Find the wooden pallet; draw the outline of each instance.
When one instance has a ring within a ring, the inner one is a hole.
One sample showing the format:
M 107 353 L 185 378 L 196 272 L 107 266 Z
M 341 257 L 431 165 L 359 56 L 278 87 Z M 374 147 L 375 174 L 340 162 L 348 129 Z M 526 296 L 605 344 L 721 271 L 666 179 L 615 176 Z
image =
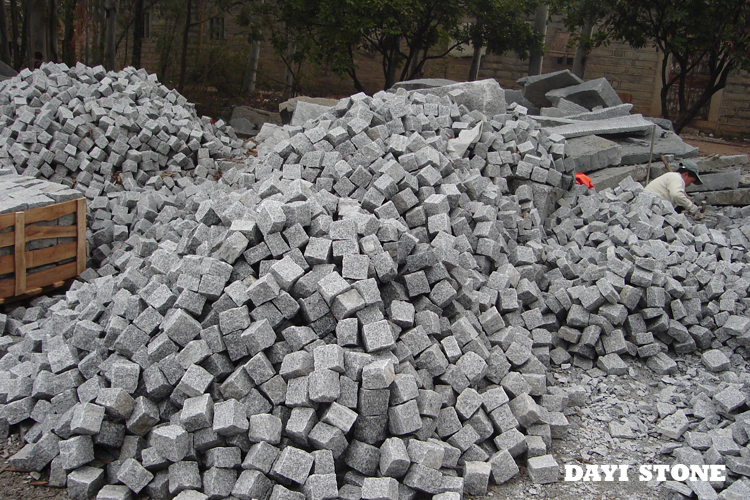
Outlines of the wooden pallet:
M 51 288 L 63 286 L 66 281 L 82 273 L 86 267 L 86 203 L 84 198 L 24 211 L 0 215 L 0 231 L 13 227 L 12 231 L 0 233 L 0 248 L 13 247 L 13 254 L 0 257 L 0 275 L 13 274 L 11 278 L 0 280 L 0 303 L 32 296 Z M 76 238 L 73 242 L 53 245 L 42 249 L 26 250 L 27 243 L 37 239 Z M 40 222 L 53 221 L 70 214 L 76 214 L 74 225 L 39 225 Z M 70 259 L 74 261 L 29 274 L 30 269 Z

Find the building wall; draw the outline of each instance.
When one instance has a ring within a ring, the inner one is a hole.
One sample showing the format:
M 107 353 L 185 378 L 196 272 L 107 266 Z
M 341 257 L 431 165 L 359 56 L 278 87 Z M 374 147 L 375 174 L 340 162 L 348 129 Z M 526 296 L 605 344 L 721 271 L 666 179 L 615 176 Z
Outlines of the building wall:
M 750 74 L 737 72 L 729 77 L 726 88 L 721 93 L 721 103 L 716 126 L 710 125 L 716 132 L 728 134 L 741 134 L 750 135 Z
M 584 80 L 606 77 L 623 101 L 634 104 L 633 112 L 651 116 L 660 116 L 661 55 L 655 48 L 633 49 L 624 43 L 614 43 L 594 49 L 587 57 Z M 205 21 L 192 29 L 188 58 L 190 83 L 213 85 L 222 90 L 221 85 L 232 85 L 239 89 L 250 48 L 244 29 L 236 24 L 232 15 L 224 14 L 225 35 L 223 40 L 210 40 L 209 32 L 210 7 L 205 7 L 195 15 Z M 728 134 L 750 135 L 750 75 L 737 73 L 731 76 L 726 88 L 713 98 L 708 119 L 693 124 L 703 130 Z M 150 29 L 151 36 L 143 42 L 142 64 L 148 71 L 158 73 L 164 84 L 173 85 L 177 84 L 182 43 L 182 34 L 179 25 L 175 33 L 166 73 L 162 74 L 159 48 L 171 23 L 152 15 Z M 300 81 L 302 93 L 313 96 L 347 96 L 357 91 L 350 79 L 338 77 L 329 70 L 305 64 Z M 500 56 L 490 54 L 483 56 L 479 78 L 494 78 L 506 89 L 517 89 L 516 80 L 527 75 L 529 61 L 519 60 L 513 53 Z M 549 49 L 543 60 L 543 72 L 571 69 L 574 49 L 564 46 L 568 36 L 559 22 L 551 22 L 548 28 L 546 44 Z M 423 77 L 446 78 L 461 81 L 466 79 L 471 61 L 471 51 L 428 62 L 423 71 Z M 283 89 L 284 65 L 267 41 L 262 46 L 258 68 L 258 88 Z M 374 54 L 360 54 L 356 59 L 358 77 L 368 94 L 383 90 L 384 81 L 380 59 Z M 129 64 L 128 45 L 133 40 L 125 40 L 125 50 L 120 49 L 121 65 Z

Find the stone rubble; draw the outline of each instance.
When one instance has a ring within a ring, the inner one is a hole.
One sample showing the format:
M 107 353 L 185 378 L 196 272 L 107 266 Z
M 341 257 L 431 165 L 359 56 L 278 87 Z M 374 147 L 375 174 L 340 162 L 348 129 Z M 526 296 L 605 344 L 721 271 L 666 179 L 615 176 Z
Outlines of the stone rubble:
M 192 105 L 182 96 L 158 83 L 155 76 L 130 67 L 116 73 L 107 73 L 102 66 L 91 68 L 79 63 L 72 69 L 63 64 L 46 63 L 36 72 L 25 69 L 16 77 L 0 82 L 0 122 L 4 126 L 0 136 L 0 163 L 4 168 L 13 167 L 18 174 L 43 178 L 70 186 L 74 184 L 90 198 L 149 185 L 158 189 L 163 175 L 190 172 L 193 177 L 205 178 L 218 172 L 223 159 L 243 154 L 242 143 L 223 122 L 212 123 L 208 117 L 198 118 Z
M 0 434 L 21 428 L 26 444 L 11 460 L 13 468 L 49 472 L 50 485 L 67 487 L 72 498 L 115 498 L 144 493 L 153 498 L 298 498 L 407 499 L 429 495 L 444 498 L 486 494 L 490 484 L 504 484 L 525 470 L 534 483 L 547 484 L 560 479 L 551 441 L 566 436 L 571 410 L 586 403 L 589 389 L 581 385 L 556 386 L 550 370 L 582 369 L 615 378 L 629 373 L 636 357 L 665 379 L 677 376 L 676 355 L 701 354 L 703 366 L 730 381 L 709 386 L 679 409 L 666 392 L 657 423 L 636 418 L 612 423 L 609 431 L 620 439 L 647 430 L 677 440 L 706 438 L 691 433 L 697 419 L 731 420 L 732 433 L 712 436 L 706 459 L 726 461 L 732 473 L 723 488 L 739 490 L 737 477 L 750 475 L 744 460 L 746 395 L 730 369 L 747 359 L 750 209 L 727 208 L 715 224 L 695 224 L 629 180 L 598 193 L 574 186 L 563 135 L 549 134 L 516 103 L 491 117 L 462 103 L 486 103 L 485 95 L 504 93 L 485 81 L 436 92 L 420 91 L 353 95 L 299 126 L 264 126 L 258 135 L 257 157 L 249 157 L 229 129 L 199 120 L 204 147 L 192 149 L 204 170 L 182 168 L 195 160 L 177 148 L 164 160 L 167 176 L 138 162 L 130 182 L 81 182 L 73 161 L 51 160 L 50 169 L 89 198 L 91 266 L 64 296 L 38 298 L 0 316 Z M 75 79 L 59 75 L 86 75 L 79 87 L 139 95 L 120 79 L 140 79 L 138 71 L 102 75 L 98 69 L 49 67 L 6 82 L 15 111 L 42 101 L 36 82 L 47 81 L 46 96 Z M 174 123 L 192 108 L 147 76 L 138 88 L 150 95 L 126 113 L 164 122 L 165 145 L 190 125 Z M 28 164 L 43 148 L 17 145 L 28 123 L 7 134 L 8 163 L 28 174 L 45 175 Z M 102 151 L 128 158 L 115 149 L 139 136 L 128 124 L 109 125 L 102 114 L 96 129 L 115 127 Z M 100 98 L 71 118 L 94 128 Z M 450 147 L 467 130 L 479 130 L 463 155 Z M 150 108 L 159 98 L 177 105 Z

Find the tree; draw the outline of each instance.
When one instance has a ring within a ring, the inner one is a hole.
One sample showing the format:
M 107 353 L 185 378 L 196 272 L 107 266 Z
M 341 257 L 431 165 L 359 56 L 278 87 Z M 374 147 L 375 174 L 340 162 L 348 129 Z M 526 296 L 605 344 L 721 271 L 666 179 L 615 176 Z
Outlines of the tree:
M 354 2 L 349 0 L 288 0 L 274 2 L 278 7 L 278 17 L 297 38 L 297 53 L 303 52 L 303 57 L 327 66 L 340 76 L 349 76 L 358 90 L 363 92 L 364 86 L 358 77 L 354 54 L 364 52 L 377 56 L 381 63 L 385 88 L 392 86 L 395 82 L 414 78 L 420 75 L 429 61 L 444 57 L 456 49 L 471 46 L 500 53 L 511 49 L 525 55 L 527 45 L 538 39 L 528 35 L 524 14 L 533 0 L 364 0 Z M 463 19 L 477 19 L 477 23 L 465 23 Z
M 4 1 L 0 1 L 0 59 L 8 65 L 12 64 L 9 47 L 9 40 L 7 26 L 5 3 Z
M 662 52 L 664 57 L 661 67 L 661 98 L 662 116 L 673 121 L 676 132 L 681 131 L 710 100 L 714 94 L 725 87 L 730 73 L 735 70 L 750 70 L 750 3 L 746 0 L 613 0 L 612 9 L 603 22 L 601 37 L 623 39 L 635 48 L 654 46 Z M 697 67 L 705 70 L 706 84 L 696 99 L 690 102 L 687 97 L 688 78 Z M 678 110 L 677 116 L 671 118 L 668 103 L 669 92 L 676 87 Z
M 550 3 L 553 14 L 560 14 L 567 29 L 574 34 L 570 41 L 576 43 L 576 50 L 573 64 L 572 73 L 581 78 L 584 78 L 586 57 L 595 43 L 593 36 L 593 27 L 611 13 L 612 0 L 552 0 Z
M 192 8 L 192 0 L 187 0 L 186 6 L 186 19 L 184 24 L 183 33 L 182 53 L 180 63 L 180 69 L 178 85 L 178 91 L 182 93 L 184 89 L 187 61 L 187 55 L 189 40 L 189 34 L 191 26 Z
M 468 80 L 472 81 L 478 78 L 482 50 L 486 48 L 488 52 L 498 55 L 513 50 L 521 60 L 528 58 L 532 50 L 540 50 L 543 44 L 543 39 L 535 33 L 526 19 L 535 9 L 537 2 L 533 0 L 474 0 L 466 3 L 468 12 L 475 20 L 469 27 L 469 36 L 473 50 L 473 55 Z
M 64 0 L 63 5 L 63 29 L 62 52 L 62 61 L 69 66 L 73 66 L 76 60 L 75 41 L 75 11 L 77 7 L 77 0 Z
M 547 25 L 549 14 L 549 7 L 545 2 L 536 7 L 535 12 L 533 29 L 536 34 L 543 39 L 546 39 Z M 538 48 L 532 50 L 528 68 L 528 72 L 529 76 L 537 75 L 541 74 L 543 65 L 543 49 Z
M 106 33 L 105 66 L 107 70 L 111 71 L 115 70 L 116 50 L 116 38 L 117 16 L 119 5 L 119 0 L 105 0 L 106 28 Z
M 17 0 L 10 0 L 10 13 L 12 37 L 13 41 L 12 45 L 13 59 L 13 64 L 14 68 L 19 69 L 23 63 L 23 55 L 18 44 L 19 36 L 19 16 Z
M 141 63 L 143 39 L 145 34 L 144 15 L 145 11 L 144 6 L 144 0 L 135 0 L 133 6 L 133 44 L 131 64 L 133 67 L 140 68 Z

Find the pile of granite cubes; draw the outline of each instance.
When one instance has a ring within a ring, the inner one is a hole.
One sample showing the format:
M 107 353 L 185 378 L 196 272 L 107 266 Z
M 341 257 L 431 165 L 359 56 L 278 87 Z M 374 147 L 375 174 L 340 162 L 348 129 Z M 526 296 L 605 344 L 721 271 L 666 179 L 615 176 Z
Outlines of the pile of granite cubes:
M 37 70 L 24 69 L 17 76 L 0 82 L 0 163 L 5 167 L 13 167 L 18 174 L 48 179 L 54 182 L 76 187 L 90 198 L 124 189 L 131 190 L 155 181 L 163 174 L 190 172 L 194 177 L 205 178 L 216 174 L 219 169 L 217 162 L 243 153 L 242 143 L 222 121 L 212 123 L 208 117 L 198 118 L 193 106 L 180 94 L 161 85 L 153 74 L 129 67 L 119 72 L 106 72 L 102 66 L 91 68 L 80 63 L 71 68 L 64 64 L 47 63 Z
M 49 484 L 67 487 L 71 498 L 125 499 L 144 493 L 155 499 L 409 499 L 430 495 L 443 500 L 486 494 L 490 483 L 501 484 L 518 475 L 522 465 L 534 483 L 556 482 L 560 469 L 549 447 L 567 431 L 566 413 L 588 396 L 583 389 L 548 386 L 548 366 L 597 366 L 616 375 L 627 356 L 647 357 L 649 366 L 669 372 L 667 352 L 735 348 L 738 356 L 748 332 L 746 209 L 730 213 L 720 230 L 694 224 L 630 184 L 596 194 L 575 187 L 564 161 L 564 138 L 544 133 L 518 104 L 506 107 L 498 84 L 486 81 L 433 90 L 355 95 L 302 126 L 263 127 L 255 157 L 221 163 L 220 179 L 172 169 L 170 176 L 89 192 L 93 267 L 63 296 L 37 298 L 27 307 L 8 308 L 0 344 L 0 434 L 21 428 L 26 445 L 11 459 L 14 468 L 49 472 Z M 660 330 L 641 332 L 652 321 Z

